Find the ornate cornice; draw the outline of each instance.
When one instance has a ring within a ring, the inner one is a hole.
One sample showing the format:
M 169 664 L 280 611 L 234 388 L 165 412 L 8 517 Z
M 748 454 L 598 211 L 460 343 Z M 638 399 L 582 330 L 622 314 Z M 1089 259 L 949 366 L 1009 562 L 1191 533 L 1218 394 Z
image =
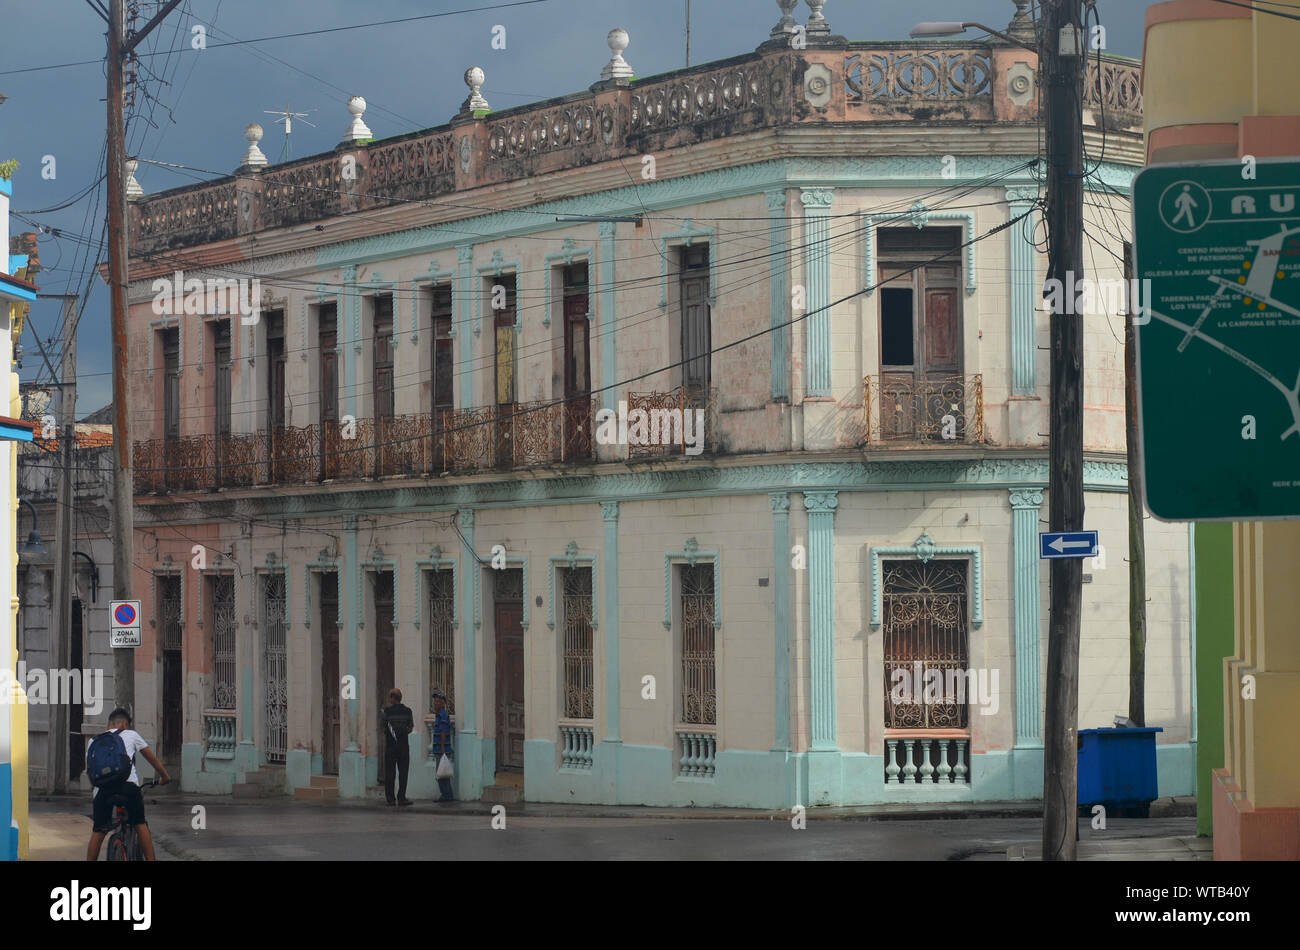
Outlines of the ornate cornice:
M 1041 488 L 1049 482 L 1047 458 L 998 457 L 914 460 L 838 461 L 698 467 L 629 472 L 614 464 L 611 473 L 469 481 L 458 484 L 426 484 L 409 487 L 409 510 L 459 510 L 461 526 L 473 526 L 473 508 L 558 504 L 600 503 L 605 520 L 617 519 L 618 500 L 643 500 L 684 496 L 703 497 L 761 493 L 912 490 Z M 380 513 L 391 508 L 394 498 L 391 490 L 333 492 L 323 489 L 314 494 L 267 492 L 263 518 L 344 517 L 354 531 L 357 513 Z M 232 502 L 217 501 L 136 504 L 136 519 L 140 525 L 228 520 L 233 513 Z M 1086 491 L 1127 492 L 1126 463 L 1089 459 L 1083 464 Z

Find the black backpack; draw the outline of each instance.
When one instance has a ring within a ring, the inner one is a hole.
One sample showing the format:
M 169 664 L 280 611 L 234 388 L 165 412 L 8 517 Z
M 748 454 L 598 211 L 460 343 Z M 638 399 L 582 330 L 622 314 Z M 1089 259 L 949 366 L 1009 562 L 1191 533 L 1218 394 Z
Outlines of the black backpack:
M 88 748 L 86 770 L 92 785 L 98 788 L 126 781 L 130 776 L 133 766 L 132 757 L 128 756 L 120 731 L 109 731 L 96 736 Z

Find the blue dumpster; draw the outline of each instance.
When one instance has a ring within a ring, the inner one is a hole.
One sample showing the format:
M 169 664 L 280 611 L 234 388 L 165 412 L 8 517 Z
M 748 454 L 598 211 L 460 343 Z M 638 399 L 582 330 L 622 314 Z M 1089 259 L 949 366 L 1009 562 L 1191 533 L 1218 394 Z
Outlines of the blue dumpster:
M 1080 730 L 1078 753 L 1078 802 L 1080 806 L 1100 804 L 1108 806 L 1145 806 L 1158 797 L 1155 734 L 1162 731 L 1161 727 L 1101 728 Z

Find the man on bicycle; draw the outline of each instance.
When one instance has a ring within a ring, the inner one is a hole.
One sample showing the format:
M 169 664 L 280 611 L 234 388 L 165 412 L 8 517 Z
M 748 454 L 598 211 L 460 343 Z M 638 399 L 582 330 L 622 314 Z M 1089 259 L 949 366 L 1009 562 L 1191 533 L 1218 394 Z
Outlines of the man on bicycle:
M 109 718 L 109 731 L 117 733 L 125 746 L 127 755 L 131 761 L 129 778 L 96 788 L 93 803 L 93 829 L 87 852 L 87 861 L 97 861 L 106 834 L 112 829 L 114 806 L 120 804 L 125 810 L 128 823 L 133 825 L 146 861 L 155 861 L 155 855 L 151 835 L 147 826 L 139 776 L 134 761 L 136 753 L 141 753 L 159 775 L 159 784 L 166 784 L 171 780 L 165 768 L 139 733 L 130 728 L 131 720 L 127 711 L 119 706 L 111 712 Z

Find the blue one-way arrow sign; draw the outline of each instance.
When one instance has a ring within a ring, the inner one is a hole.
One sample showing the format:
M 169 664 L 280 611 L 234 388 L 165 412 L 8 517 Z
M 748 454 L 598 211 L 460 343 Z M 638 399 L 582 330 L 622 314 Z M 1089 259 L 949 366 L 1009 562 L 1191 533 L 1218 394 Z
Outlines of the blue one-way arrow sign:
M 1088 558 L 1098 556 L 1098 531 L 1078 531 L 1076 532 L 1040 532 L 1040 559 L 1073 558 Z

